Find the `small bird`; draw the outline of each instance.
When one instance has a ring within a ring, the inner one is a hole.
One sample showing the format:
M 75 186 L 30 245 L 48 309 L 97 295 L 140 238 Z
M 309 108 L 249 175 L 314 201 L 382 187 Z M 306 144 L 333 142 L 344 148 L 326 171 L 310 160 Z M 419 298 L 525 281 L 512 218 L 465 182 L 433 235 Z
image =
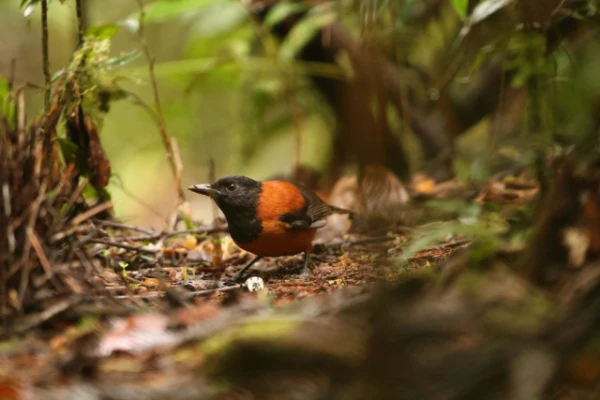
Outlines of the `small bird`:
M 327 204 L 310 190 L 289 182 L 275 180 L 260 182 L 244 176 L 226 176 L 211 184 L 190 185 L 189 190 L 212 198 L 224 214 L 228 224 L 230 234 L 234 242 L 241 248 L 257 256 L 236 275 L 236 280 L 240 279 L 246 270 L 263 257 L 285 256 L 305 253 L 303 275 L 307 275 L 312 249 L 312 242 L 317 230 L 326 225 L 326 217 L 335 213 L 351 214 L 350 211 Z

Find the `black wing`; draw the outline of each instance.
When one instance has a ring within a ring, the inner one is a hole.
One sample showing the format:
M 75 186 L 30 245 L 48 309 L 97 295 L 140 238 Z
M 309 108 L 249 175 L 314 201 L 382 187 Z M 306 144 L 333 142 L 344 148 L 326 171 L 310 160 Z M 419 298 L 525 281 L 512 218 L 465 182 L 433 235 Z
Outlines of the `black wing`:
M 289 213 L 281 217 L 281 221 L 285 222 L 293 229 L 317 229 L 325 226 L 326 222 L 325 218 L 335 213 L 351 213 L 350 211 L 329 205 L 323 201 L 320 197 L 310 190 L 300 186 L 298 186 L 299 189 L 306 201 L 307 207 L 304 208 L 293 213 Z

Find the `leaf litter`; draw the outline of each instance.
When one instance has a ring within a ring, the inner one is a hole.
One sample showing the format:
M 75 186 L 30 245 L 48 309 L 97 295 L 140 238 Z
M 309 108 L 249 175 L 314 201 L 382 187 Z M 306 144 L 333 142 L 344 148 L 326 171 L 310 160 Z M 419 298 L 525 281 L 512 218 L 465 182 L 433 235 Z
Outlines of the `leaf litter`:
M 2 388 L 14 398 L 22 398 L 27 391 L 38 393 L 51 387 L 45 398 L 61 398 L 66 393 L 86 392 L 88 397 L 135 398 L 145 392 L 148 398 L 160 398 L 160 393 L 175 393 L 173 387 L 186 387 L 191 398 L 202 398 L 216 393 L 208 382 L 212 366 L 230 344 L 246 340 L 284 340 L 289 346 L 310 346 L 312 338 L 292 338 L 302 331 L 331 335 L 340 343 L 330 348 L 323 348 L 322 339 L 315 341 L 319 354 L 332 352 L 346 361 L 358 362 L 352 354 L 360 349 L 358 338 L 336 338 L 343 330 L 336 333 L 328 327 L 332 315 L 371 299 L 371 289 L 383 282 L 401 282 L 414 272 L 432 270 L 453 253 L 468 246 L 470 241 L 451 236 L 411 255 L 407 264 L 398 266 L 393 262 L 401 257 L 404 246 L 412 235 L 408 229 L 379 236 L 360 234 L 344 234 L 344 239 L 316 244 L 311 275 L 307 278 L 298 276 L 302 261 L 300 256 L 268 258 L 253 266 L 248 281 L 233 285 L 230 278 L 253 256 L 236 247 L 226 232 L 226 225 L 221 221 L 180 231 L 157 232 L 108 220 L 91 219 L 55 234 L 55 241 L 76 237 L 87 249 L 99 271 L 95 276 L 95 284 L 103 286 L 107 294 L 58 304 L 58 311 L 22 329 L 28 336 L 0 343 L 0 356 L 4 365 Z M 435 196 L 435 183 L 428 181 L 414 185 L 421 195 L 430 198 Z M 485 201 L 490 199 L 485 188 L 479 196 Z M 186 393 L 177 391 L 178 398 L 186 398 Z M 529 192 L 521 196 L 532 198 Z
M 317 398 L 319 393 L 338 393 L 337 384 L 359 385 L 364 395 L 370 386 L 388 379 L 379 366 L 372 372 L 362 371 L 363 366 L 391 362 L 401 355 L 418 375 L 442 374 L 434 391 L 451 395 L 472 393 L 480 379 L 487 379 L 490 368 L 477 369 L 477 365 L 494 365 L 514 372 L 539 368 L 542 388 L 556 371 L 556 357 L 560 357 L 564 332 L 536 353 L 540 364 L 511 364 L 515 343 L 543 335 L 562 318 L 569 318 L 564 305 L 554 312 L 553 301 L 525 279 L 516 277 L 496 255 L 510 250 L 495 247 L 479 257 L 491 260 L 489 270 L 484 273 L 467 267 L 465 256 L 480 250 L 469 235 L 442 232 L 432 243 L 406 255 L 407 246 L 427 234 L 428 221 L 381 235 L 345 232 L 343 239 L 316 244 L 311 275 L 301 279 L 301 256 L 267 258 L 252 268 L 246 283 L 234 284 L 230 278 L 252 257 L 233 244 L 222 221 L 179 231 L 156 232 L 111 221 L 88 219 L 73 229 L 54 234 L 63 238 L 76 235 L 100 268 L 94 279 L 106 292 L 57 304 L 58 310 L 21 330 L 25 335 L 0 341 L 0 392 L 7 398 L 65 398 L 69 395 L 92 399 L 175 398 L 218 398 L 245 390 L 261 398 L 278 398 L 275 393 L 290 395 L 301 388 L 307 392 L 300 398 Z M 535 185 L 502 181 L 483 185 L 475 200 L 484 207 L 510 204 L 516 207 L 536 199 Z M 568 360 L 568 374 L 588 382 L 599 376 L 597 352 L 589 351 Z M 439 195 L 433 182 L 421 180 L 415 190 L 423 204 Z M 425 387 L 397 382 L 392 390 L 397 393 L 410 388 L 408 398 L 427 398 Z M 414 330 L 416 343 L 408 349 L 403 341 L 391 345 L 394 335 L 405 335 Z M 443 214 L 460 225 L 461 210 L 446 206 Z M 443 365 L 463 365 L 464 371 L 451 379 Z M 592 206 L 584 202 L 583 215 L 593 215 Z M 473 215 L 475 225 L 485 218 L 478 210 Z M 496 342 L 485 333 L 491 328 L 500 339 Z M 432 342 L 424 339 L 437 331 L 441 336 Z M 435 285 L 430 276 L 441 277 L 441 286 Z M 571 295 L 570 307 L 583 298 Z M 582 258 L 580 245 L 572 251 Z M 353 375 L 359 383 L 349 383 Z M 386 398 L 377 393 L 371 398 Z M 594 283 L 586 282 L 590 291 Z

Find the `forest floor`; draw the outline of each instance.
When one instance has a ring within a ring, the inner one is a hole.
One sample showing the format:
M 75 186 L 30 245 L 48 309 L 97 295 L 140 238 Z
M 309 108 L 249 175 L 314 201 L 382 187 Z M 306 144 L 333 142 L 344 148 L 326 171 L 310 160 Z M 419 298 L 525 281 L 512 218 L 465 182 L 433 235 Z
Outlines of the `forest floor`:
M 549 304 L 555 304 L 529 283 L 507 271 L 504 264 L 492 266 L 484 278 L 469 271 L 444 283 L 432 284 L 449 258 L 462 265 L 471 241 L 452 235 L 404 258 L 403 252 L 412 235 L 406 232 L 368 238 L 357 236 L 316 246 L 309 277 L 299 277 L 303 256 L 266 258 L 252 268 L 247 276 L 260 278 L 257 284 L 233 284 L 231 278 L 252 256 L 235 248 L 226 234 L 209 233 L 161 236 L 135 227 L 89 221 L 95 233 L 102 232 L 102 239 L 95 238 L 91 253 L 103 265 L 94 278 L 97 291 L 51 299 L 43 309 L 16 322 L 14 335 L 0 343 L 0 399 L 218 399 L 249 398 L 272 399 L 451 398 L 475 394 L 475 398 L 540 398 L 523 396 L 541 391 L 556 368 L 546 366 L 563 350 L 526 354 L 532 361 L 523 368 L 538 375 L 520 386 L 506 385 L 499 370 L 508 367 L 516 351 L 535 351 L 525 346 L 546 331 L 542 328 L 557 317 Z M 567 364 L 573 375 L 585 383 L 584 388 L 559 387 L 552 399 L 593 399 L 597 391 L 596 379 L 600 374 L 600 352 L 587 353 Z M 535 193 L 530 187 L 512 188 L 511 204 L 531 201 Z M 482 310 L 492 307 L 491 322 L 496 329 L 492 346 L 488 340 Z M 138 230 L 147 237 L 162 237 L 149 244 L 140 245 Z M 384 389 L 365 397 L 365 388 L 379 387 Z M 404 397 L 385 396 L 402 392 Z M 489 196 L 489 186 L 481 197 Z M 216 256 L 221 262 L 210 263 Z M 478 290 L 472 288 L 476 278 Z M 482 384 L 491 379 L 493 385 Z

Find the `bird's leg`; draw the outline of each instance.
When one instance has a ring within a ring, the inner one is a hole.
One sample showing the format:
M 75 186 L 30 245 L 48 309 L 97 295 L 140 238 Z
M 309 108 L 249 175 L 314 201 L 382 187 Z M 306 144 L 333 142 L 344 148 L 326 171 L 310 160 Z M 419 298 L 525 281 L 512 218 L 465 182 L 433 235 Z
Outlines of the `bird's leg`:
M 303 269 L 301 275 L 299 276 L 306 277 L 309 275 L 310 269 L 309 265 L 311 260 L 311 253 L 309 252 L 305 252 L 305 256 Z
M 263 257 L 259 256 L 256 256 L 256 257 L 240 270 L 234 277 L 235 281 L 239 281 L 242 277 L 245 271 L 247 270 L 254 264 Z

